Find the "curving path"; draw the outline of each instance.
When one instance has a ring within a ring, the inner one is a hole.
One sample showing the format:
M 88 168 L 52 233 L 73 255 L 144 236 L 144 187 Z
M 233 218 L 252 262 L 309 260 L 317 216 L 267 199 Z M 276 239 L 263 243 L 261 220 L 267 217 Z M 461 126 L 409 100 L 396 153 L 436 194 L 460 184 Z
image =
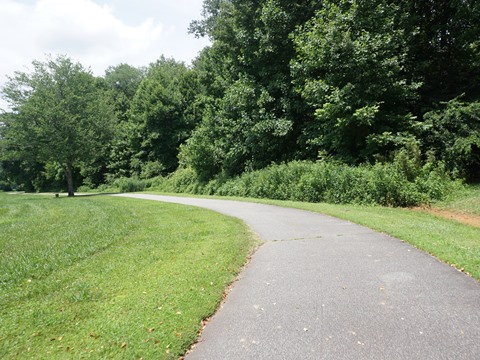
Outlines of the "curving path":
M 460 359 L 471 360 L 480 359 L 480 284 L 445 264 L 401 241 L 349 222 L 311 212 L 274 206 L 224 200 L 199 199 L 139 194 L 126 194 L 121 196 L 162 201 L 202 207 L 244 220 L 265 242 L 254 255 L 229 294 L 223 306 L 206 326 L 198 344 L 188 356 L 186 360 L 243 359 L 350 359 L 355 360 L 394 359 L 417 359 L 421 360 Z

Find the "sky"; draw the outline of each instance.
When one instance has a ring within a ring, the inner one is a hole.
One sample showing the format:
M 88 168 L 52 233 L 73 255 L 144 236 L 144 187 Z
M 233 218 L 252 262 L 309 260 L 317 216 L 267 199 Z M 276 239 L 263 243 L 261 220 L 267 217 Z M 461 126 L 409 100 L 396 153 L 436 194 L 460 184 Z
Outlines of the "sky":
M 188 27 L 191 21 L 201 19 L 202 0 L 0 0 L 0 88 L 7 82 L 7 75 L 11 76 L 16 71 L 29 72 L 33 60 L 45 60 L 48 54 L 55 55 L 66 55 L 76 62 L 80 62 L 85 68 L 91 68 L 94 75 L 101 76 L 108 67 L 124 63 L 134 66 L 145 66 L 155 61 L 162 55 L 190 64 L 202 48 L 208 44 L 208 39 L 198 39 L 193 35 L 188 33 Z

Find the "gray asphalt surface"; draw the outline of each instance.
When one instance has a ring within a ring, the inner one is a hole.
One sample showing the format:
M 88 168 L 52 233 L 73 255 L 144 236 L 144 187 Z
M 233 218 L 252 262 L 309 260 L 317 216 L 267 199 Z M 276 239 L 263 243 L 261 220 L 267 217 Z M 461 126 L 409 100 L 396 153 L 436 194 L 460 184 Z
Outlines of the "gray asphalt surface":
M 244 220 L 265 242 L 257 251 L 229 294 L 223 306 L 206 326 L 199 342 L 186 360 L 207 359 L 347 359 L 358 360 L 387 359 L 450 360 L 455 359 L 480 360 L 480 283 L 401 241 L 349 222 L 306 211 L 236 201 L 186 198 L 138 194 L 127 194 L 122 196 L 162 201 L 202 207 Z

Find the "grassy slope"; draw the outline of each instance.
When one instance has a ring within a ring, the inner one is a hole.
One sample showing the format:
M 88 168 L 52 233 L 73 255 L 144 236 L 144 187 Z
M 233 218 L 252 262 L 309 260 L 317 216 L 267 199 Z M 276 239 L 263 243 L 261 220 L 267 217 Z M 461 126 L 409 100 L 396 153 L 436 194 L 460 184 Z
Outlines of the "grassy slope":
M 41 359 L 70 358 L 178 358 L 189 346 L 195 338 L 202 319 L 212 314 L 221 300 L 226 284 L 232 281 L 254 244 L 252 236 L 239 221 L 204 210 L 170 204 L 99 196 L 72 199 L 35 196 L 11 196 L 0 193 L 0 358 L 37 358 Z

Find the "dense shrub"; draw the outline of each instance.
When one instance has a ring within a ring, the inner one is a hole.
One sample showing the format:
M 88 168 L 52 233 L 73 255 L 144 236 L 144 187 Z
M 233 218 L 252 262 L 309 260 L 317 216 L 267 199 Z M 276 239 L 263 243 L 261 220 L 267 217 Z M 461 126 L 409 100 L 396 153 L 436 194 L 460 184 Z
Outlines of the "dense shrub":
M 0 191 L 11 191 L 12 189 L 11 184 L 6 181 L 0 180 Z
M 312 202 L 375 204 L 387 206 L 411 206 L 440 199 L 457 185 L 446 174 L 442 167 L 434 168 L 429 164 L 421 168 L 415 178 L 409 179 L 411 173 L 405 173 L 397 163 L 366 165 L 353 167 L 342 164 L 326 162 L 292 162 L 287 164 L 273 165 L 265 169 L 245 174 L 237 178 L 227 181 L 214 192 L 219 195 L 240 196 Z
M 189 168 L 180 168 L 168 177 L 168 182 L 173 192 L 177 192 L 182 193 L 182 192 L 189 193 L 193 193 L 197 192 L 195 187 L 199 186 L 198 184 L 198 179 L 197 175 L 193 169 Z
M 113 187 L 117 188 L 120 192 L 132 192 L 143 191 L 151 187 L 153 180 L 151 179 L 126 178 L 125 178 L 119 178 L 114 181 Z
M 429 161 L 423 167 L 419 160 L 420 154 L 414 145 L 410 148 L 400 152 L 392 163 L 363 164 L 355 167 L 340 163 L 327 161 L 316 162 L 298 161 L 277 165 L 272 165 L 264 169 L 245 173 L 235 178 L 220 176 L 207 183 L 200 182 L 194 170 L 189 168 L 180 169 L 167 177 L 158 177 L 150 180 L 128 179 L 124 178 L 116 180 L 114 184 L 121 192 L 141 191 L 151 189 L 169 192 L 232 196 L 313 202 L 323 202 L 341 204 L 351 203 L 360 204 L 376 204 L 386 206 L 411 206 L 428 203 L 443 198 L 460 184 L 449 177 L 443 164 Z

